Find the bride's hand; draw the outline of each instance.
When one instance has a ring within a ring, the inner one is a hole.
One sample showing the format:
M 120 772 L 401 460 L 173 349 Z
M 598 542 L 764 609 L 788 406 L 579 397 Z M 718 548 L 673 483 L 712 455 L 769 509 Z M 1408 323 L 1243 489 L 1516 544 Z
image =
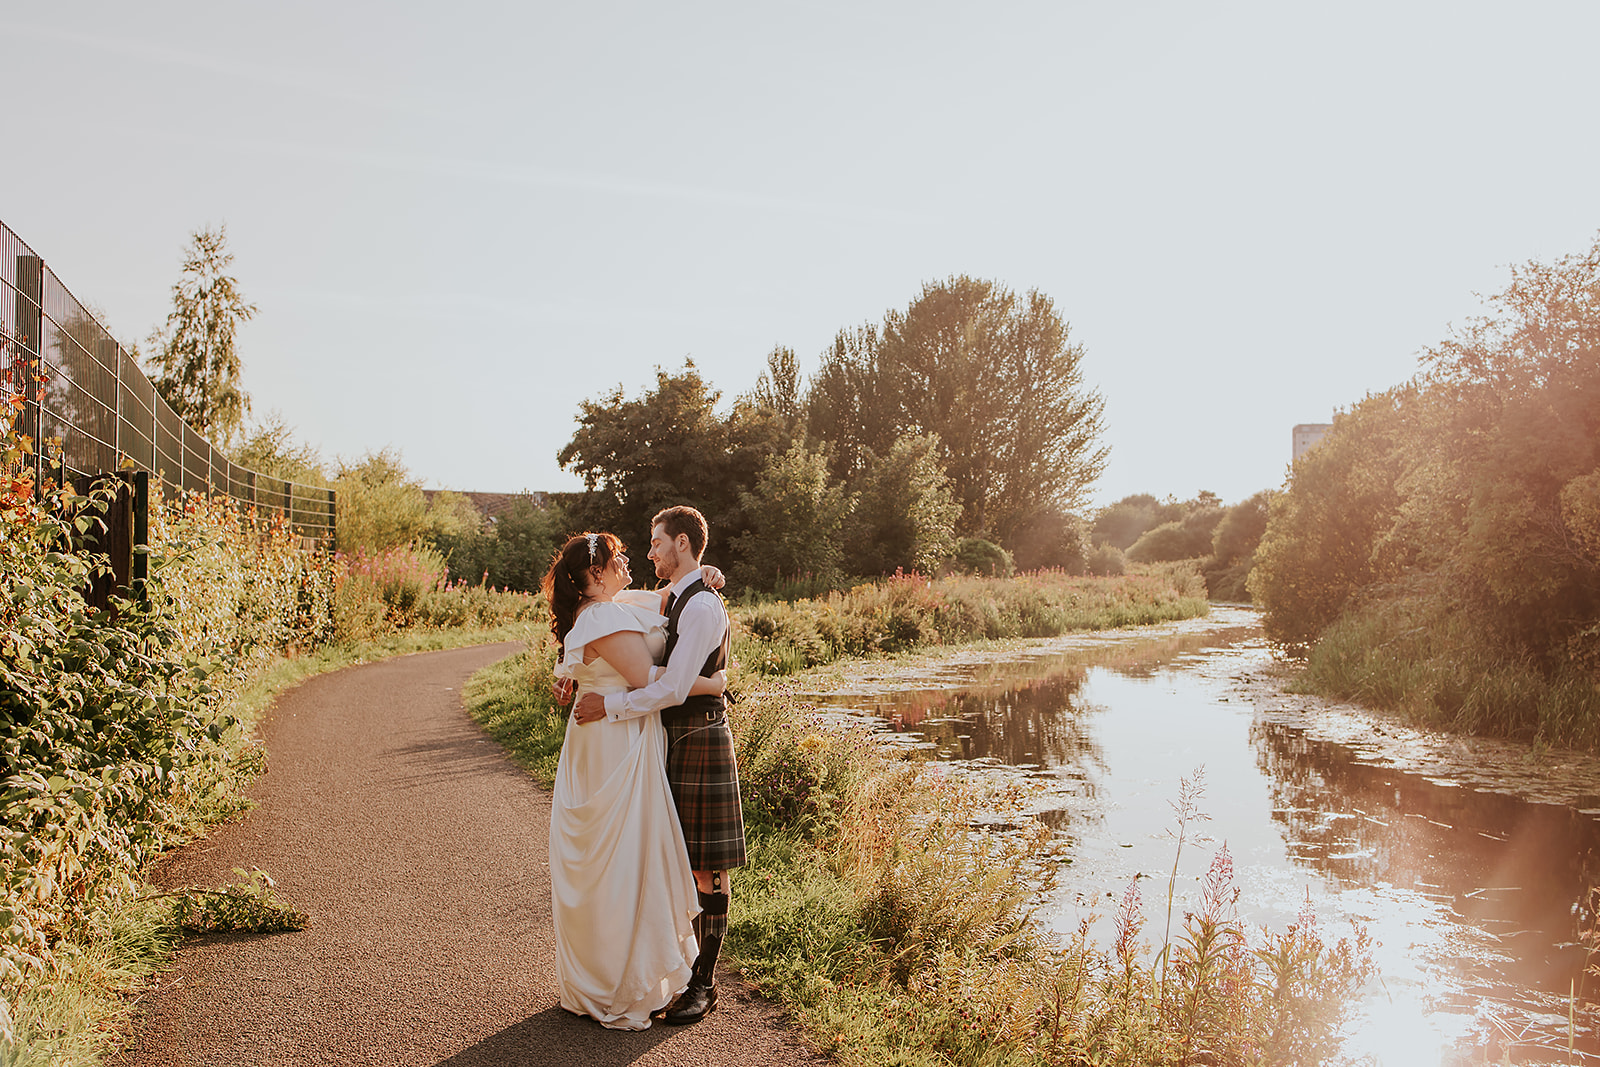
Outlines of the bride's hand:
M 717 694 L 725 693 L 727 686 L 727 675 L 726 670 L 720 670 L 711 675 L 706 679 L 714 689 Z
M 726 583 L 724 574 L 720 569 L 712 565 L 702 565 L 701 569 L 702 579 L 705 585 L 712 590 L 718 590 L 724 587 Z

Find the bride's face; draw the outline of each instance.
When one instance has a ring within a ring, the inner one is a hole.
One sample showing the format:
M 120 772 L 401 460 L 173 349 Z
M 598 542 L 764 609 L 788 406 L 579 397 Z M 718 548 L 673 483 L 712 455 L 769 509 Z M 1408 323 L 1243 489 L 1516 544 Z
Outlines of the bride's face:
M 603 584 L 607 593 L 612 594 L 628 587 L 632 580 L 628 558 L 624 553 L 618 552 L 607 566 L 602 577 Z

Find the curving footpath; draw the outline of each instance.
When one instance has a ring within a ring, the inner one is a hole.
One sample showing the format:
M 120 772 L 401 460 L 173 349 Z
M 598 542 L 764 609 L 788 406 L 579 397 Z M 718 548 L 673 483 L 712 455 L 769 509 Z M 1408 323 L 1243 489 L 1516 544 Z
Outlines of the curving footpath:
M 721 974 L 719 1008 L 698 1024 L 633 1033 L 609 1031 L 557 1007 L 547 854 L 550 795 L 507 759 L 464 713 L 458 692 L 469 675 L 521 647 L 503 644 L 402 657 L 311 679 L 280 697 L 263 729 L 271 765 L 251 791 L 260 806 L 172 856 L 160 873 L 164 885 L 217 885 L 233 879 L 233 868 L 258 866 L 275 877 L 281 897 L 311 915 L 306 931 L 268 935 L 210 937 L 185 944 L 171 970 L 153 979 L 118 1062 L 131 1067 L 357 1064 L 457 1067 L 575 1063 L 590 1065 L 814 1065 L 827 1062 L 804 1047 L 776 1008 Z

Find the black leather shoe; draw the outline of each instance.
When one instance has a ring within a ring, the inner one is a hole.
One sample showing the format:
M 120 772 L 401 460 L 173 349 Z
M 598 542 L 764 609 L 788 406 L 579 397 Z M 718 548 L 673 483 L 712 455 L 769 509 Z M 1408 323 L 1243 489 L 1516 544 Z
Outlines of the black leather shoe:
M 667 1011 L 663 1021 L 670 1025 L 682 1025 L 696 1022 L 710 1012 L 715 1006 L 717 999 L 716 986 L 711 983 L 703 983 L 696 977 Z

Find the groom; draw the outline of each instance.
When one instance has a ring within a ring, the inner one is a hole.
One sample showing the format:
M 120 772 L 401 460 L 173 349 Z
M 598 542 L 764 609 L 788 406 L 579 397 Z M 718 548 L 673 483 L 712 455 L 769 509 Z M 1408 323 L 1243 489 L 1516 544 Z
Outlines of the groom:
M 615 722 L 660 710 L 667 737 L 667 773 L 697 884 L 702 913 L 695 921 L 700 950 L 688 987 L 665 1014 L 667 1024 L 697 1022 L 716 1005 L 714 969 L 726 929 L 731 892 L 727 872 L 747 862 L 736 759 L 722 695 L 688 696 L 695 679 L 727 667 L 731 627 L 722 600 L 701 581 L 700 562 L 709 533 L 704 515 L 690 506 L 663 509 L 652 520 L 650 553 L 658 577 L 671 582 L 664 665 L 649 686 L 623 693 L 584 695 L 574 710 L 580 725 L 606 718 Z

